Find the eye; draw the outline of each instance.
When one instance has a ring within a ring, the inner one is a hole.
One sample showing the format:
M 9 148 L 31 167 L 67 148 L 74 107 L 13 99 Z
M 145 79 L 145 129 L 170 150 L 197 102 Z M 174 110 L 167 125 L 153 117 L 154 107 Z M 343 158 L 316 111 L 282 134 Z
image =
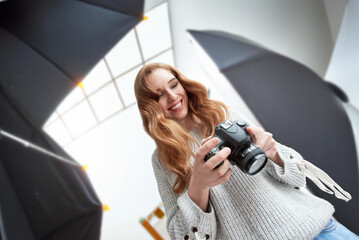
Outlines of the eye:
M 178 82 L 175 82 L 171 87 L 172 89 L 176 87 L 178 84 Z
M 163 92 L 158 92 L 159 97 L 161 97 L 165 94 Z

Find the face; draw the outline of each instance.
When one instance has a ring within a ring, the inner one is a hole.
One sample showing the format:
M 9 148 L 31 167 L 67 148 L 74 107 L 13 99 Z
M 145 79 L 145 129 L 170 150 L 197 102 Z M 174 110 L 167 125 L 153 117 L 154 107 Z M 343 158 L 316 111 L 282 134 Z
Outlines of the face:
M 166 118 L 172 119 L 181 124 L 185 126 L 188 115 L 188 100 L 187 95 L 185 90 L 179 81 L 175 77 L 171 72 L 165 69 L 158 68 L 145 78 L 147 85 L 157 91 L 159 95 L 159 99 L 158 102 L 160 107 Z

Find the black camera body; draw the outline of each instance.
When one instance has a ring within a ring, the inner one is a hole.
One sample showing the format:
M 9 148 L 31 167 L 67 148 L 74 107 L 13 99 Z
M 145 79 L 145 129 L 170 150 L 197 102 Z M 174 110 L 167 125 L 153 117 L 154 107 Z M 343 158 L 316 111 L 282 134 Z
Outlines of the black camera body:
M 245 173 L 250 175 L 254 175 L 261 171 L 267 163 L 268 159 L 263 150 L 253 144 L 253 140 L 251 138 L 249 134 L 245 129 L 249 126 L 247 122 L 241 120 L 234 122 L 226 120 L 216 126 L 215 131 L 214 137 L 219 138 L 219 143 L 205 155 L 204 161 L 206 161 L 215 155 L 224 147 L 228 147 L 231 149 L 231 153 L 228 158 L 232 165 L 236 165 Z M 223 164 L 222 161 L 216 168 Z

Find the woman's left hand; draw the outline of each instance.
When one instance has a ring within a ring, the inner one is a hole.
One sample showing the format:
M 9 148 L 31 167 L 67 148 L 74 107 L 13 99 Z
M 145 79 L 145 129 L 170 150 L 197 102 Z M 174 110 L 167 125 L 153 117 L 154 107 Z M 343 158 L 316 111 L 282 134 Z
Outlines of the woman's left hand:
M 278 154 L 275 142 L 271 133 L 267 132 L 262 128 L 255 127 L 251 126 L 246 128 L 247 131 L 251 136 L 254 142 L 254 144 L 261 148 L 265 153 L 269 159 L 273 161 L 275 163 L 283 168 L 284 167 L 284 163 L 283 161 Z

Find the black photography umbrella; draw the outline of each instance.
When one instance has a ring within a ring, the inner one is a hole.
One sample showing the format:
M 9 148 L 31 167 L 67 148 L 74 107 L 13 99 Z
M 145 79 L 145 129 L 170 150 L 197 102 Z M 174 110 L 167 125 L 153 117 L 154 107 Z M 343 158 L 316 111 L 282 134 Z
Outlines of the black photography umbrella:
M 82 79 L 103 56 L 131 29 L 142 19 L 143 9 L 143 0 L 114 1 L 110 0 L 97 1 L 93 0 L 83 1 L 68 0 L 36 1 L 5 1 L 0 3 L 0 130 L 10 133 L 73 162 L 73 164 L 58 160 L 3 136 L 0 139 L 0 238 L 9 240 L 26 239 L 99 239 L 102 214 L 102 206 L 86 174 L 69 155 L 50 138 L 41 128 L 43 124 L 62 100 Z
M 297 150 L 306 159 L 325 171 L 341 186 L 352 195 L 352 200 L 347 203 L 323 192 L 309 181 L 308 182 L 315 194 L 330 201 L 336 208 L 335 216 L 345 225 L 359 235 L 359 219 L 358 158 L 352 126 L 343 104 L 344 97 L 338 98 L 338 91 L 333 91 L 332 87 L 310 69 L 299 63 L 279 54 L 273 52 L 247 39 L 224 32 L 216 31 L 203 31 L 189 30 L 188 32 L 209 56 L 231 84 L 266 130 L 273 133 L 276 140 Z
M 0 75 L 1 87 L 11 101 L 15 103 L 20 112 L 33 122 L 36 126 L 41 126 L 61 101 L 107 52 L 130 30 L 142 19 L 143 9 L 143 0 L 114 1 L 110 0 L 102 1 L 90 1 L 61 0 L 43 1 L 36 0 L 34 1 L 6 1 L 0 3 Z M 36 87 L 36 91 L 32 90 Z

